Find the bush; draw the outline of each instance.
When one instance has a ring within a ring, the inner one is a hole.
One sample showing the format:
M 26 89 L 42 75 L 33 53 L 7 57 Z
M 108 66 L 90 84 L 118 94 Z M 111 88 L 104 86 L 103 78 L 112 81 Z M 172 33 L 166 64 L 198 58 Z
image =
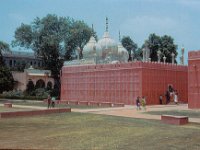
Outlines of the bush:
M 35 96 L 27 95 L 27 94 L 26 92 L 18 91 L 9 91 L 7 92 L 3 92 L 3 94 L 0 94 L 0 98 L 11 99 L 15 99 L 30 100 L 42 100 L 46 98 L 47 98 L 47 95 L 49 95 L 45 92 L 42 93 L 38 92 L 36 93 L 39 95 Z M 39 93 L 41 94 L 38 94 Z

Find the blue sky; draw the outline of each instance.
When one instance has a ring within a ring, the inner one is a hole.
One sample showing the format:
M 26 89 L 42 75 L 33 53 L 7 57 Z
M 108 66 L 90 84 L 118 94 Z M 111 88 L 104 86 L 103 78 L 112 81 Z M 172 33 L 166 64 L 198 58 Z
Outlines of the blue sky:
M 180 54 L 180 48 L 184 45 L 186 53 L 185 56 L 187 59 L 187 52 L 191 50 L 196 50 L 200 49 L 200 0 L 0 0 L 0 40 L 10 43 L 13 39 L 15 29 L 20 26 L 21 23 L 25 23 L 29 24 L 37 17 L 44 17 L 49 13 L 67 17 L 68 16 L 76 19 L 85 21 L 89 25 L 94 24 L 94 28 L 99 38 L 101 38 L 105 29 L 105 18 L 108 17 L 109 21 L 109 28 L 110 36 L 118 42 L 118 32 L 121 31 L 121 35 L 129 35 L 140 47 L 151 32 L 161 36 L 165 34 L 172 36 L 178 46 L 178 50 Z

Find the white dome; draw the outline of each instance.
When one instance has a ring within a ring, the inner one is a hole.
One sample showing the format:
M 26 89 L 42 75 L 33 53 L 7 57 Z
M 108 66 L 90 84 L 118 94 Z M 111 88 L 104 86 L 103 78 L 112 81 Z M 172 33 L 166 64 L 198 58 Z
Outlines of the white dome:
M 108 32 L 105 32 L 102 39 L 99 40 L 98 43 L 101 47 L 102 49 L 102 57 L 104 58 L 109 54 L 114 55 L 112 56 L 116 56 L 118 54 L 117 47 L 117 46 L 116 42 L 112 39 L 110 37 Z
M 119 43 L 118 46 L 118 52 L 119 60 L 122 62 L 127 62 L 129 57 L 128 51 L 123 47 L 121 43 Z
M 95 55 L 99 56 L 103 55 L 102 54 L 101 46 L 98 44 L 93 36 L 91 36 L 89 42 L 84 46 L 83 51 L 83 57 L 85 58 L 89 58 L 93 57 L 93 59 Z

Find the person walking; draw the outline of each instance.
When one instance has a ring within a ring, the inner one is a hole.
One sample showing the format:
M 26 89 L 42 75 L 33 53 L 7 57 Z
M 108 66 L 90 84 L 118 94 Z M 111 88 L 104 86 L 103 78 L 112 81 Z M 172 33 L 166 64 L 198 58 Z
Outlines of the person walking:
M 55 100 L 56 102 L 56 98 L 54 97 L 52 97 L 51 100 L 52 107 L 53 109 L 55 107 L 55 103 L 56 103 Z
M 141 103 L 143 110 L 147 111 L 146 110 L 146 100 L 144 96 L 143 96 L 141 100 Z
M 136 102 L 136 104 L 137 110 L 141 110 L 140 103 L 140 97 L 137 97 Z
M 167 105 L 170 101 L 170 94 L 168 90 L 167 90 L 165 95 L 166 97 L 166 103 Z
M 51 106 L 51 96 L 49 94 L 47 98 L 48 110 Z
M 161 94 L 159 97 L 159 101 L 160 105 L 162 105 L 162 101 L 164 100 L 162 100 L 163 98 Z
M 177 106 L 178 103 L 178 94 L 176 90 L 174 93 L 174 101 Z

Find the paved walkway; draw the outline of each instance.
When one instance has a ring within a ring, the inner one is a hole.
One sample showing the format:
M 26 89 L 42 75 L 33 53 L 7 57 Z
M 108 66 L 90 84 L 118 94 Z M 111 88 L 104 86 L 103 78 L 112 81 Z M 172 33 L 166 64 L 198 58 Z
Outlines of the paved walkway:
M 106 115 L 121 116 L 126 117 L 139 118 L 148 119 L 161 120 L 161 116 L 159 115 L 152 115 L 144 113 L 144 112 L 153 111 L 157 111 L 174 110 L 189 110 L 187 104 L 181 104 L 179 105 L 159 105 L 147 106 L 146 111 L 143 110 L 137 111 L 135 106 L 130 106 L 128 105 L 124 107 L 109 108 L 87 109 L 72 109 L 72 112 L 79 112 L 86 113 L 101 114 Z M 189 118 L 189 121 L 192 122 L 200 123 L 200 118 Z
M 24 108 L 35 109 L 44 110 L 42 109 L 47 109 L 47 107 L 39 106 L 30 106 L 22 105 L 12 104 L 12 107 L 19 108 Z M 0 106 L 4 106 L 4 104 L 0 104 Z
M 181 104 L 179 105 L 159 105 L 147 106 L 146 111 L 143 110 L 137 111 L 135 106 L 126 105 L 125 107 L 116 107 L 102 108 L 98 108 L 90 109 L 92 108 L 86 109 L 78 109 L 72 108 L 72 112 L 91 113 L 96 114 L 109 115 L 118 116 L 135 118 L 150 119 L 157 120 L 161 120 L 161 116 L 159 115 L 153 115 L 145 113 L 143 112 L 156 111 L 175 110 L 189 110 L 187 104 Z M 16 105 L 14 103 L 13 107 L 21 108 L 40 109 L 47 109 L 46 107 L 38 106 L 34 106 Z M 191 122 L 200 123 L 200 118 L 189 118 L 190 123 Z M 0 106 L 3 106 L 3 104 L 0 104 Z M 199 111 L 200 113 L 200 110 L 198 110 Z

